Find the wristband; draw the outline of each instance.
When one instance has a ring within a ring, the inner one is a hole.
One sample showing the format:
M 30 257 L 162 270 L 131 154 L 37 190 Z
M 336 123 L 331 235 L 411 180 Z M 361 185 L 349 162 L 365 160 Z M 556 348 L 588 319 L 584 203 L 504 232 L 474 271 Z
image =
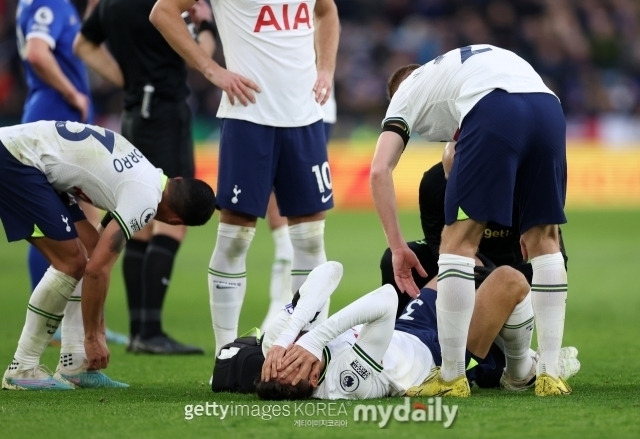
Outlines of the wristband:
M 198 34 L 199 34 L 204 31 L 210 31 L 214 36 L 215 38 L 216 34 L 214 22 L 210 21 L 202 21 L 199 26 L 198 30 Z

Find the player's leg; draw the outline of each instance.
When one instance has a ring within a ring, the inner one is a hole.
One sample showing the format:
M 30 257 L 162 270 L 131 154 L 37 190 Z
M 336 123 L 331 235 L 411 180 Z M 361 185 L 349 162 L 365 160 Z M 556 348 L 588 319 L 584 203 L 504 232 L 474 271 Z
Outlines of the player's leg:
M 523 246 L 529 258 L 533 269 L 532 284 L 532 303 L 536 321 L 539 353 L 538 378 L 536 385 L 536 394 L 543 396 L 554 394 L 567 394 L 571 390 L 559 378 L 559 358 L 563 335 L 567 290 L 567 277 L 564 260 L 560 250 L 558 224 L 565 224 L 564 205 L 566 194 L 566 126 L 561 106 L 554 96 L 542 94 L 526 94 L 522 96 L 532 110 L 531 119 L 535 119 L 535 129 L 531 131 L 528 159 L 519 167 L 516 190 L 519 195 L 520 227 Z
M 164 333 L 162 327 L 162 310 L 165 297 L 171 282 L 174 261 L 180 246 L 186 234 L 186 226 L 173 226 L 154 221 L 152 226 L 137 234 L 127 244 L 123 261 L 123 268 L 130 312 L 131 324 L 131 341 L 128 351 L 164 354 L 185 354 L 204 353 L 200 348 L 181 344 Z M 154 99 L 152 118 L 143 118 L 137 108 L 126 110 L 123 115 L 122 130 L 124 136 L 140 149 L 147 159 L 169 177 L 179 177 L 192 178 L 195 174 L 195 162 L 190 109 L 186 103 Z
M 219 165 L 217 202 L 220 209 L 220 217 L 215 245 L 211 258 L 208 271 L 208 280 L 212 318 L 217 353 L 221 347 L 237 338 L 239 317 L 247 286 L 246 261 L 247 253 L 254 236 L 257 218 L 265 216 L 273 182 L 272 158 L 275 153 L 275 128 L 258 125 L 250 122 L 232 119 L 225 119 L 222 126 L 219 155 Z
M 406 396 L 432 396 L 465 397 L 470 396 L 470 386 L 466 375 L 458 376 L 451 380 L 443 380 L 441 373 L 442 358 L 438 335 L 438 319 L 436 307 L 438 292 L 436 292 L 437 280 L 433 277 L 422 290 L 419 296 L 408 304 L 400 317 L 396 320 L 395 327 L 396 331 L 402 331 L 414 335 L 426 346 L 429 356 L 422 355 L 422 370 L 426 373 L 420 377 L 423 382 L 406 390 Z
M 538 349 L 539 353 L 538 370 L 538 375 L 544 378 L 536 387 L 536 393 L 541 396 L 548 394 L 563 394 L 570 393 L 570 388 L 563 383 L 549 385 L 553 388 L 559 387 L 559 392 L 541 389 L 549 376 L 551 381 L 557 380 L 561 375 L 560 364 L 560 354 L 562 346 L 567 294 L 567 275 L 564 260 L 557 241 L 557 226 L 534 226 L 522 235 L 522 241 L 528 252 L 533 270 L 532 285 L 531 284 L 533 310 L 536 318 Z
M 142 257 L 140 270 L 141 290 L 133 299 L 139 301 L 136 312 L 130 315 L 138 321 L 132 321 L 132 327 L 137 326 L 137 334 L 130 344 L 129 352 L 171 355 L 204 354 L 203 350 L 198 347 L 185 344 L 177 341 L 164 332 L 162 324 L 162 314 L 165 296 L 169 287 L 175 259 L 178 249 L 186 234 L 187 228 L 183 226 L 174 226 L 162 223 L 158 221 L 153 221 L 149 228 L 151 234 Z
M 16 389 L 69 389 L 74 387 L 55 380 L 40 367 L 40 357 L 60 323 L 68 299 L 84 272 L 87 259 L 79 244 L 68 205 L 63 202 L 39 170 L 19 162 L 0 144 L 0 171 L 4 177 L 0 179 L 0 216 L 9 242 L 26 239 L 42 253 L 51 265 L 32 293 L 27 311 L 25 323 L 12 364 L 7 369 L 3 378 L 3 388 Z
M 325 212 L 334 206 L 332 187 L 324 129 L 322 120 L 304 127 L 290 128 L 279 130 L 278 142 L 281 146 L 274 184 L 274 188 L 281 214 L 288 218 L 289 233 L 293 249 L 292 272 L 292 292 L 297 291 L 313 268 L 326 261 L 324 242 Z M 329 304 L 322 316 L 327 317 Z
M 496 90 L 480 100 L 464 120 L 456 146 L 453 164 L 449 174 L 445 194 L 445 227 L 443 232 L 440 252 L 438 290 L 439 333 L 443 352 L 443 378 L 464 374 L 463 352 L 472 312 L 475 293 L 473 276 L 474 256 L 486 222 L 493 221 L 507 226 L 511 225 L 513 212 L 513 196 L 523 139 L 522 131 L 530 128 L 523 113 L 524 107 L 518 98 L 501 90 Z
M 475 262 L 474 255 L 480 240 L 484 224 L 470 219 L 456 221 L 443 229 L 439 260 L 438 281 L 438 298 L 436 302 L 439 340 L 442 353 L 442 378 L 446 381 L 450 381 L 457 377 L 465 375 L 466 365 L 465 354 L 466 356 L 467 337 L 475 300 L 475 291 L 474 272 Z
M 84 347 L 84 330 L 82 318 L 81 302 L 82 280 L 80 280 L 69 299 L 65 308 L 61 326 L 62 337 L 61 342 L 60 360 L 53 377 L 60 381 L 72 383 L 76 388 L 127 388 L 128 384 L 116 381 L 99 370 L 88 370 L 88 363 Z
M 125 288 L 129 318 L 129 343 L 127 347 L 128 352 L 135 351 L 135 342 L 139 337 L 142 324 L 143 312 L 143 265 L 147 249 L 152 232 L 152 225 L 148 225 L 133 235 L 132 239 L 128 240 L 125 246 L 122 258 L 122 271 Z
M 81 306 L 82 279 L 80 280 L 67 302 L 61 324 L 61 341 L 60 360 L 53 377 L 62 381 L 66 380 L 81 388 L 111 387 L 128 387 L 127 385 L 113 380 L 99 371 L 87 371 L 88 364 L 84 346 L 84 331 Z M 94 217 L 93 221 L 85 219 L 86 207 L 80 213 L 77 205 L 70 206 L 70 211 L 74 216 L 74 222 L 81 244 L 84 248 L 83 254 L 88 258 L 92 253 L 99 238 L 98 232 L 94 224 L 100 223 Z
M 510 266 L 502 266 L 495 269 L 480 286 L 476 294 L 476 301 L 470 326 L 467 347 L 470 353 L 479 358 L 485 358 L 492 344 L 499 334 L 502 340 L 502 346 L 506 360 L 506 368 L 501 383 L 508 386 L 510 390 L 523 390 L 532 385 L 536 375 L 535 364 L 530 353 L 530 348 L 534 324 L 529 291 L 530 287 L 523 274 Z
M 280 215 L 275 195 L 272 192 L 269 202 L 266 219 L 271 232 L 274 244 L 274 258 L 272 262 L 271 274 L 269 290 L 269 295 L 270 301 L 267 313 L 261 327 L 263 331 L 268 327 L 272 320 L 285 305 L 290 302 L 292 297 L 291 276 L 291 266 L 293 255 L 293 250 L 289 234 L 287 219 Z
M 51 265 L 34 290 L 30 298 L 24 325 L 13 360 L 3 377 L 3 389 L 28 389 L 66 390 L 74 388 L 68 382 L 57 380 L 51 376 L 50 372 L 40 366 L 40 358 L 63 318 L 65 308 L 70 297 L 83 273 L 87 257 L 80 250 L 80 246 L 76 239 L 58 241 L 44 237 L 29 240 L 50 261 Z

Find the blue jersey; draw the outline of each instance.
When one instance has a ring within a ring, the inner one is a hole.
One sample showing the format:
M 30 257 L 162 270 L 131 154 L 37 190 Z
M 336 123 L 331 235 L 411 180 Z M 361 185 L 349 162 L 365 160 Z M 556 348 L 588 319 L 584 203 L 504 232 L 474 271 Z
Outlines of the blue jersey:
M 26 73 L 26 80 L 29 90 L 25 104 L 22 119 L 23 123 L 41 120 L 61 120 L 80 121 L 81 115 L 79 111 L 67 103 L 61 94 L 43 81 L 34 71 L 29 63 L 24 60 L 26 41 L 31 38 L 41 38 L 47 42 L 63 73 L 74 85 L 78 91 L 89 96 L 89 85 L 87 69 L 83 62 L 73 54 L 73 42 L 81 26 L 81 21 L 77 11 L 72 3 L 68 0 L 20 0 L 16 12 L 16 28 L 18 48 L 22 58 Z M 88 123 L 92 121 L 92 111 L 90 110 Z

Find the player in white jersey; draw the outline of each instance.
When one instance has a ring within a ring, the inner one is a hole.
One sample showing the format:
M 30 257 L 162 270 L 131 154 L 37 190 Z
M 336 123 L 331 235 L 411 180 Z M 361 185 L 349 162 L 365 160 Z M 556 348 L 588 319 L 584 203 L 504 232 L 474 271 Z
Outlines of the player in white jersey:
M 72 122 L 43 121 L 0 128 L 0 215 L 9 242 L 26 239 L 46 256 L 51 265 L 31 296 L 25 324 L 14 359 L 3 377 L 3 389 L 71 389 L 64 379 L 55 379 L 40 368 L 40 357 L 60 322 L 66 303 L 81 279 L 84 332 L 76 353 L 86 356 L 85 370 L 94 371 L 107 368 L 109 353 L 104 337 L 103 311 L 111 270 L 127 239 L 153 219 L 172 224 L 201 225 L 208 221 L 215 209 L 215 195 L 210 186 L 201 180 L 176 178 L 169 179 L 121 135 L 100 127 Z M 81 199 L 108 212 L 113 221 L 106 223 L 100 235 L 73 206 L 75 199 Z
M 540 348 L 539 378 L 536 382 L 536 395 L 568 395 L 571 391 L 558 375 L 558 363 L 562 340 L 567 291 L 567 276 L 559 241 L 558 225 L 565 223 L 564 206 L 566 195 L 566 123 L 560 102 L 529 64 L 514 53 L 491 45 L 474 45 L 453 50 L 423 65 L 404 66 L 391 76 L 388 86 L 390 102 L 371 166 L 370 178 L 374 202 L 391 250 L 395 279 L 399 289 L 415 297 L 419 292 L 411 274 L 412 267 L 424 278 L 427 274 L 403 238 L 398 219 L 393 181 L 393 172 L 412 133 L 416 132 L 431 141 L 457 141 L 454 163 L 445 192 L 445 225 L 440 246 L 438 266 L 438 327 L 444 365 L 433 381 L 434 394 L 462 380 L 467 387 L 459 396 L 471 395 L 466 381 L 464 356 L 467 332 L 474 307 L 474 256 L 486 224 L 490 221 L 509 227 L 517 217 L 524 259 L 532 259 L 532 300 L 538 326 L 538 344 Z
M 388 284 L 362 297 L 322 322 L 308 324 L 336 288 L 342 275 L 342 265 L 330 260 L 313 270 L 300 291 L 300 299 L 290 315 L 284 311 L 265 334 L 262 347 L 266 357 L 257 391 L 265 399 L 297 399 L 307 397 L 326 399 L 359 399 L 401 395 L 420 396 L 424 390 L 422 384 L 435 366 L 440 364 L 435 311 L 435 279 L 422 289 L 420 296 L 409 304 L 397 321 L 395 314 L 397 299 L 394 288 Z M 507 360 L 501 385 L 507 391 L 521 391 L 531 387 L 535 381 L 535 354 L 530 349 L 533 320 L 528 284 L 523 275 L 513 268 L 505 266 L 492 271 L 478 290 L 473 322 L 469 331 L 468 350 L 469 357 L 491 368 L 489 351 L 495 339 L 500 337 Z M 580 367 L 575 348 L 568 348 L 563 373 L 567 377 L 577 373 Z M 512 377 L 516 372 L 522 375 L 518 380 Z M 296 341 L 299 332 L 304 334 Z
M 220 139 L 217 207 L 221 210 L 218 232 L 208 271 L 209 290 L 216 351 L 236 338 L 239 317 L 247 286 L 246 257 L 254 235 L 257 218 L 265 217 L 271 192 L 276 194 L 280 216 L 286 217 L 293 251 L 291 292 L 296 292 L 312 268 L 326 261 L 324 242 L 324 224 L 327 210 L 333 207 L 333 192 L 321 108 L 331 94 L 339 34 L 339 21 L 334 0 L 267 0 L 258 2 L 251 0 L 213 0 L 211 4 L 224 51 L 227 70 L 223 69 L 202 51 L 189 36 L 179 14 L 193 5 L 194 0 L 158 0 L 149 18 L 176 51 L 213 83 L 224 90 L 217 116 L 223 120 Z

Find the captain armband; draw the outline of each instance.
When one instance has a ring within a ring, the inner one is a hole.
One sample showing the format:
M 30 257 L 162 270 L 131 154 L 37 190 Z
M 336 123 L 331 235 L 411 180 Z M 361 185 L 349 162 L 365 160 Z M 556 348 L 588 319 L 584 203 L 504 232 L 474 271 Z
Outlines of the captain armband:
M 389 131 L 393 132 L 401 136 L 402 139 L 404 143 L 405 148 L 409 140 L 410 136 L 406 129 L 404 129 L 396 125 L 391 124 L 387 124 L 382 127 L 382 132 Z
M 102 219 L 100 223 L 100 225 L 103 229 L 107 227 L 108 224 L 113 218 L 110 212 L 107 212 Z

